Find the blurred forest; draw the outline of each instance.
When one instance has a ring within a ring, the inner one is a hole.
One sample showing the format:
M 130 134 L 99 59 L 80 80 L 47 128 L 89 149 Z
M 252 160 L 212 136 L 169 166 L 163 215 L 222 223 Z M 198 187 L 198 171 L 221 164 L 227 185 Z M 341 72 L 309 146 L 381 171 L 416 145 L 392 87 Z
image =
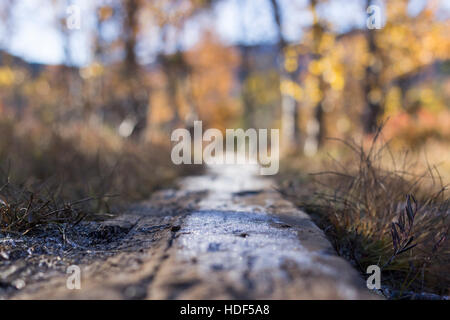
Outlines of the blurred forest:
M 202 120 L 205 127 L 226 128 L 280 128 L 282 132 L 282 147 L 285 152 L 313 156 L 327 144 L 326 137 L 362 139 L 373 136 L 378 124 L 389 118 L 384 130 L 384 136 L 398 146 L 414 149 L 426 144 L 437 145 L 436 158 L 441 161 L 448 157 L 450 138 L 450 26 L 447 11 L 443 10 L 439 1 L 427 1 L 414 15 L 409 12 L 410 1 L 356 1 L 361 11 L 347 15 L 360 14 L 366 19 L 366 9 L 369 5 L 382 3 L 384 21 L 381 29 L 368 29 L 365 24 L 341 30 L 324 12 L 334 9 L 333 0 L 301 0 L 295 1 L 261 0 L 270 11 L 270 21 L 275 37 L 260 41 L 223 41 L 211 24 L 211 16 L 225 0 L 146 0 L 91 1 L 90 24 L 87 28 L 87 12 L 81 11 L 81 31 L 69 29 L 67 7 L 78 2 L 65 0 L 38 0 L 39 6 L 47 8 L 53 15 L 54 27 L 59 33 L 65 59 L 58 65 L 49 65 L 25 60 L 9 52 L 7 44 L 14 40 L 17 15 L 13 14 L 22 1 L 4 0 L 0 6 L 2 33 L 0 59 L 0 160 L 12 175 L 23 180 L 27 178 L 44 179 L 59 173 L 68 181 L 74 182 L 82 172 L 95 167 L 102 177 L 110 175 L 105 167 L 117 170 L 118 162 L 130 167 L 130 162 L 145 163 L 154 176 L 162 175 L 158 181 L 181 174 L 171 167 L 165 149 L 169 145 L 171 131 L 179 127 L 191 128 L 194 120 Z M 286 19 L 286 11 L 295 10 L 307 16 L 299 39 L 291 40 L 284 31 L 293 20 Z M 241 34 L 247 33 L 249 23 L 244 14 L 230 17 L 229 24 L 234 24 Z M 183 45 L 186 32 L 194 23 L 200 26 L 197 40 L 190 46 Z M 89 45 L 82 49 L 73 46 L 77 31 L 89 34 Z M 73 62 L 76 50 L 88 50 L 89 61 L 82 66 Z M 143 48 L 149 43 L 155 43 L 151 58 Z M 133 174 L 129 172 L 116 185 L 122 185 Z M 243 6 L 253 1 L 234 2 Z M 101 178 L 95 185 L 106 184 Z M 79 183 L 85 186 L 85 176 Z M 81 169 L 71 173 L 77 165 Z M 136 170 L 139 177 L 144 171 Z

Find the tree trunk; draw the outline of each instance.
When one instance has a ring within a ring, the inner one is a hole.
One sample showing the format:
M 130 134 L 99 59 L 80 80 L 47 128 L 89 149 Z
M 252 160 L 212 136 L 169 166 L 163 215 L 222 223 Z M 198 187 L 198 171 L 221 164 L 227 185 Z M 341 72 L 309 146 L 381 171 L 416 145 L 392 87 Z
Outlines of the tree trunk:
M 321 94 L 321 98 L 314 107 L 314 115 L 315 119 L 314 124 L 309 130 L 309 136 L 308 138 L 309 142 L 310 154 L 318 150 L 324 143 L 326 126 L 325 128 L 325 115 L 323 107 L 323 102 L 327 86 L 321 73 L 318 75 L 319 89 Z M 311 0 L 311 8 L 314 20 L 312 28 L 313 34 L 313 50 L 314 60 L 319 60 L 322 58 L 322 54 L 320 51 L 320 44 L 322 40 L 324 33 L 324 27 L 320 23 L 318 19 L 316 8 L 317 4 L 317 0 Z
M 364 85 L 365 105 L 365 109 L 363 112 L 363 128 L 365 133 L 368 134 L 374 133 L 377 129 L 379 117 L 382 115 L 383 111 L 381 100 L 381 94 L 380 75 L 381 63 L 378 50 L 375 39 L 375 35 L 376 29 L 367 29 L 367 40 L 369 55 L 371 60 L 366 68 L 366 72 Z M 367 0 L 367 7 L 372 4 L 372 0 Z
M 139 0 L 125 0 L 125 16 L 124 20 L 125 50 L 125 59 L 126 69 L 129 74 L 133 74 L 133 73 L 137 68 L 137 62 L 135 50 L 136 43 L 136 39 L 138 27 L 138 19 L 137 15 L 139 10 Z
M 249 62 L 250 55 L 249 50 L 251 49 L 246 46 L 243 46 L 242 62 L 241 66 L 240 77 L 242 79 L 243 85 L 242 92 L 244 127 L 249 128 L 254 128 L 254 124 L 253 117 L 254 108 L 250 90 L 248 84 L 248 80 L 250 73 L 250 60 Z
M 295 98 L 288 94 L 281 92 L 281 107 L 282 133 L 283 149 L 288 150 L 294 148 L 298 148 L 301 136 L 300 133 L 298 104 Z M 282 67 L 281 65 L 280 88 L 283 81 L 291 81 L 296 82 L 295 72 L 286 72 L 283 65 L 285 49 L 287 48 L 287 43 L 284 38 L 282 32 L 282 27 L 280 7 L 276 0 L 270 0 L 274 16 L 278 31 L 278 40 L 279 54 L 282 58 L 281 61 Z
M 127 109 L 131 107 L 131 117 L 134 118 L 135 123 L 134 128 L 130 137 L 134 139 L 140 139 L 145 131 L 147 122 L 148 100 L 148 94 L 140 81 L 141 75 L 139 66 L 137 60 L 135 49 L 137 41 L 138 26 L 138 15 L 140 8 L 140 0 L 125 0 L 124 36 L 125 35 L 124 43 L 125 53 L 125 75 L 127 84 L 129 89 L 127 102 L 131 106 L 125 106 Z

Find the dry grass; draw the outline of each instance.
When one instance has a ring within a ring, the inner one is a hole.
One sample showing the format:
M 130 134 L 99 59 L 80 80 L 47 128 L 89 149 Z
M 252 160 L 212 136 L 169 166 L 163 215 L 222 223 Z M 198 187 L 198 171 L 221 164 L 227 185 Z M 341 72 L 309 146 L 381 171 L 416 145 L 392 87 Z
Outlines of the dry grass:
M 404 153 L 400 162 L 390 149 L 388 144 L 379 142 L 379 134 L 377 134 L 369 147 L 365 148 L 353 142 L 337 141 L 351 151 L 346 161 L 332 160 L 324 166 L 327 170 L 311 174 L 309 177 L 283 184 L 281 192 L 296 201 L 298 205 L 313 215 L 332 240 L 339 254 L 349 259 L 364 275 L 368 265 L 377 265 L 382 267 L 382 284 L 401 291 L 410 290 L 418 292 L 429 292 L 448 295 L 450 286 L 450 243 L 448 236 L 450 221 L 450 201 L 448 197 L 448 189 L 435 166 L 428 165 L 424 172 L 418 174 L 414 164 Z
M 93 199 L 89 198 L 71 203 L 65 203 L 55 197 L 51 194 L 44 195 L 39 193 L 39 191 L 30 191 L 16 187 L 7 182 L 0 189 L 0 231 L 2 232 L 23 235 L 27 234 L 36 227 L 40 225 L 52 223 L 59 224 L 68 222 L 76 224 L 84 218 L 87 214 L 78 206 Z M 43 187 L 38 190 L 46 190 Z
M 16 122 L 4 118 L 0 123 L 0 196 L 0 231 L 25 233 L 40 225 L 50 223 L 75 223 L 84 217 L 91 218 L 102 218 L 118 211 L 121 205 L 148 198 L 154 190 L 169 186 L 176 177 L 187 173 L 186 168 L 174 166 L 170 159 L 170 146 L 156 145 L 148 143 L 138 143 L 123 139 L 107 128 L 98 127 L 77 123 L 56 127 L 45 127 L 36 121 L 29 123 L 25 121 Z

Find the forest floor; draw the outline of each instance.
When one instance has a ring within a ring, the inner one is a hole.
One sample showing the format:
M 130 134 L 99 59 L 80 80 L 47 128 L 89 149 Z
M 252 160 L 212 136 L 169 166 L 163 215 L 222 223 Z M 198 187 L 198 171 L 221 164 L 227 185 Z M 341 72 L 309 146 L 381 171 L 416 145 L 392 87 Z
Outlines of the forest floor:
M 344 259 L 338 256 L 322 231 L 312 221 L 309 216 L 281 197 L 274 188 L 273 181 L 256 175 L 254 167 L 231 166 L 209 167 L 204 175 L 184 178 L 179 182 L 180 188 L 157 192 L 147 201 L 135 205 L 115 219 L 103 222 L 83 221 L 72 228 L 61 230 L 51 226 L 23 237 L 6 236 L 1 239 L 0 254 L 0 299 L 377 299 L 381 297 L 369 291 L 359 273 Z M 78 265 L 81 271 L 81 289 L 69 289 L 66 284 L 70 275 L 65 272 L 70 265 Z

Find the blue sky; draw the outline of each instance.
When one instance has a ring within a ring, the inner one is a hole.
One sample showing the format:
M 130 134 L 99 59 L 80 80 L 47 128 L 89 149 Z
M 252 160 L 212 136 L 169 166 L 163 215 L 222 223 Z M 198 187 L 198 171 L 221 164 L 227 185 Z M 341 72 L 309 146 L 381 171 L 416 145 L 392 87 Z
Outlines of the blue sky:
M 12 53 L 32 62 L 55 64 L 63 63 L 65 58 L 62 37 L 56 26 L 59 18 L 67 16 L 66 7 L 62 5 L 56 9 L 50 5 L 48 0 L 15 0 L 16 5 L 11 17 L 14 24 L 10 26 L 10 32 L 7 31 L 4 24 L 0 24 L 0 37 L 2 46 Z M 211 11 L 199 15 L 187 22 L 186 27 L 183 31 L 181 47 L 187 48 L 195 44 L 204 29 L 212 29 L 225 44 L 272 42 L 276 36 L 276 31 L 271 12 L 269 0 L 220 0 Z M 338 31 L 365 26 L 365 17 L 364 0 L 329 0 L 327 4 L 319 8 L 320 15 L 330 21 Z M 70 46 L 72 58 L 75 64 L 80 65 L 88 64 L 91 59 L 91 31 L 95 24 L 92 0 L 72 0 L 67 3 L 78 5 L 81 9 L 81 30 L 70 30 L 71 40 Z M 304 28 L 311 24 L 312 18 L 307 8 L 309 0 L 280 0 L 284 24 L 283 33 L 290 41 L 300 41 Z M 149 27 L 138 48 L 139 55 L 144 62 L 151 62 L 157 52 L 162 49 L 157 36 L 158 32 L 157 27 Z M 425 4 L 427 0 L 410 0 L 410 14 L 417 14 Z M 169 42 L 163 50 L 170 51 L 175 49 L 175 45 Z M 446 11 L 450 12 L 450 1 L 443 1 Z M 112 25 L 108 28 L 110 33 L 118 32 L 117 28 Z

